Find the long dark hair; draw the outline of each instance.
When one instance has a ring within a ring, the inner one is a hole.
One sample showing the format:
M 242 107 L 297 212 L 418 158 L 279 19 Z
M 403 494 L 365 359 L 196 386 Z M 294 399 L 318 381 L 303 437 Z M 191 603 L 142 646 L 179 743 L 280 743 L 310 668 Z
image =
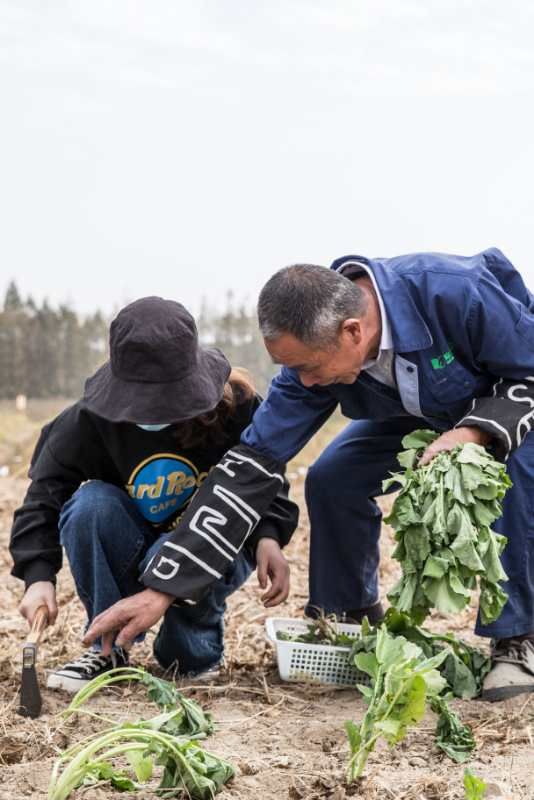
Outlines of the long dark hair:
M 252 398 L 255 393 L 255 388 L 251 377 L 247 371 L 241 368 L 233 368 L 224 389 L 222 398 L 216 407 L 212 411 L 181 423 L 175 426 L 174 434 L 180 445 L 184 448 L 202 447 L 211 444 L 223 443 L 226 436 L 226 423 L 232 416 L 237 406 Z

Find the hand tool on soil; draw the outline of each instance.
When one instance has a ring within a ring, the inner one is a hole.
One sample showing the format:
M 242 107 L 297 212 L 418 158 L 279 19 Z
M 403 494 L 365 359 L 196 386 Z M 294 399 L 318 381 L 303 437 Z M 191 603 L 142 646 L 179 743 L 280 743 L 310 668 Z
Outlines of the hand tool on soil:
M 37 609 L 26 641 L 23 647 L 22 668 L 19 714 L 33 718 L 38 717 L 41 711 L 42 701 L 35 668 L 37 653 L 37 648 L 43 633 L 48 624 L 48 609 L 46 605 L 42 605 Z

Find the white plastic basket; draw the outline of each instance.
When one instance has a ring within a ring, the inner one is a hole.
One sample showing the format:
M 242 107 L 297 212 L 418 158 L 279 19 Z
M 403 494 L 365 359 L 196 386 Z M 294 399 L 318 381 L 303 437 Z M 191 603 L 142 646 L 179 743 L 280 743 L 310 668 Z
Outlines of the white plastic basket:
M 348 658 L 350 647 L 287 641 L 276 638 L 279 632 L 295 636 L 307 633 L 310 621 L 286 618 L 268 618 L 265 624 L 267 637 L 276 648 L 278 666 L 280 678 L 285 681 L 314 683 L 345 687 L 354 687 L 358 684 L 369 685 L 371 680 L 368 675 L 362 672 L 349 662 Z M 337 623 L 335 628 L 340 632 L 356 638 L 360 635 L 360 626 L 355 624 Z

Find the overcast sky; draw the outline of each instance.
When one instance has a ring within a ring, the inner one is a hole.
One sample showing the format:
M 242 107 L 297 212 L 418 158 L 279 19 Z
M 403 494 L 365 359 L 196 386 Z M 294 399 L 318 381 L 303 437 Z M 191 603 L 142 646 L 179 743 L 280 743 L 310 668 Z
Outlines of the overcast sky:
M 148 293 L 181 300 L 196 312 L 202 295 L 217 303 L 228 288 L 252 304 L 268 275 L 285 264 L 303 260 L 326 264 L 346 252 L 381 257 L 425 249 L 468 254 L 497 245 L 511 258 L 534 290 L 533 177 L 534 173 L 534 4 L 519 0 L 283 0 L 266 3 L 225 0 L 0 0 L 0 293 L 13 276 L 24 294 L 71 302 L 80 312 L 99 307 L 109 310 Z

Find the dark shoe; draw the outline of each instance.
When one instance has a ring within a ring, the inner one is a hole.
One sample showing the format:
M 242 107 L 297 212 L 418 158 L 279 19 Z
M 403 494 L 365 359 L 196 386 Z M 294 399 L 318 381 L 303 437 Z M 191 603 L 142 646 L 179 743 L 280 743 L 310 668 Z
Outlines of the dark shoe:
M 47 688 L 54 689 L 60 689 L 70 693 L 76 693 L 96 677 L 116 667 L 124 667 L 129 665 L 129 660 L 127 652 L 121 649 L 114 650 L 110 656 L 103 656 L 101 652 L 91 648 L 83 653 L 80 657 L 49 674 L 47 682 Z
M 349 610 L 345 612 L 345 617 L 344 621 L 348 623 L 361 624 L 362 621 L 366 616 L 371 626 L 378 625 L 383 620 L 385 613 L 382 604 L 379 602 L 374 605 L 367 608 L 355 610 Z
M 512 638 L 499 640 L 492 642 L 492 668 L 484 680 L 481 699 L 492 702 L 508 699 L 523 693 L 534 692 L 534 641 L 528 638 Z
M 379 602 L 370 607 L 356 610 L 348 610 L 336 615 L 326 615 L 327 616 L 335 616 L 338 622 L 353 624 L 361 624 L 363 618 L 367 616 L 370 624 L 374 626 L 380 623 L 384 617 L 384 610 L 381 603 Z M 325 616 L 324 611 L 317 606 L 307 605 L 305 609 L 305 615 L 310 618 L 315 619 Z

